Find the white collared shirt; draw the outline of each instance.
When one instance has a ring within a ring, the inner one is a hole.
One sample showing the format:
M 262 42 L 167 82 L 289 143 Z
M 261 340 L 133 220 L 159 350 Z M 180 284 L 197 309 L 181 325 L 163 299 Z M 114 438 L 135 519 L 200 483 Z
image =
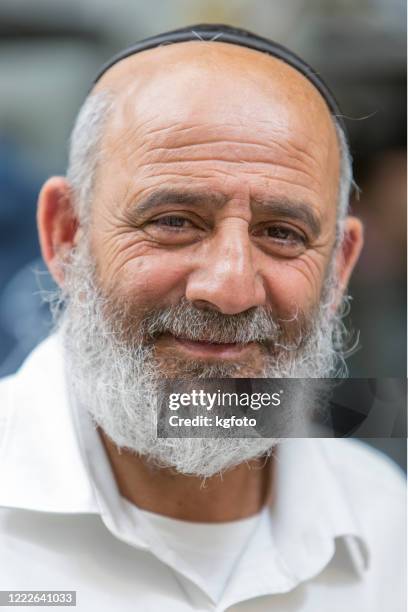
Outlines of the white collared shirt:
M 399 470 L 383 456 L 356 441 L 291 439 L 282 443 L 277 452 L 276 491 L 274 505 L 266 509 L 244 549 L 240 553 L 218 601 L 212 589 L 201 580 L 191 559 L 174 549 L 148 514 L 129 504 L 120 495 L 101 441 L 86 412 L 72 407 L 67 392 L 62 354 L 58 337 L 52 336 L 33 351 L 18 373 L 0 382 L 0 590 L 73 590 L 77 592 L 77 609 L 86 612 L 99 611 L 183 612 L 193 610 L 251 612 L 275 610 L 297 612 L 405 612 L 405 523 L 405 483 Z

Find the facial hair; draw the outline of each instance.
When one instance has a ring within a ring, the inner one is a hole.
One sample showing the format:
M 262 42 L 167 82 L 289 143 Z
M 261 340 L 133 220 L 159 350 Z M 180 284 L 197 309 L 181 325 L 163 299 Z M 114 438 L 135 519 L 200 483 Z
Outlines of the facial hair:
M 157 438 L 157 408 L 163 377 L 196 378 L 262 377 L 271 378 L 324 378 L 334 374 L 339 362 L 339 352 L 332 339 L 342 337 L 342 322 L 332 307 L 330 298 L 335 281 L 331 271 L 326 279 L 323 293 L 326 297 L 311 317 L 296 312 L 289 320 L 278 319 L 268 308 L 258 307 L 236 315 L 225 315 L 219 312 L 197 309 L 184 298 L 176 305 L 147 310 L 141 309 L 128 300 L 120 300 L 115 294 L 108 295 L 100 290 L 94 263 L 88 244 L 83 242 L 64 265 L 64 291 L 60 298 L 65 304 L 58 321 L 63 340 L 69 383 L 80 409 L 88 410 L 93 420 L 117 446 L 143 456 L 152 466 L 172 468 L 182 474 L 210 477 L 246 461 L 269 455 L 279 438 Z M 240 363 L 210 362 L 182 358 L 158 359 L 155 353 L 155 340 L 165 333 L 191 340 L 224 343 L 240 343 L 257 342 L 262 347 L 263 363 L 261 368 Z

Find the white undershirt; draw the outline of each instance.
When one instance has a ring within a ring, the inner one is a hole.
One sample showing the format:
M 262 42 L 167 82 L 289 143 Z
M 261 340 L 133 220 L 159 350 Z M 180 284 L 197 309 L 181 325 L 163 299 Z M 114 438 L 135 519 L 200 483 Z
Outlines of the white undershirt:
M 137 508 L 125 500 L 126 504 L 137 521 L 137 513 L 141 513 L 164 546 L 171 550 L 176 559 L 183 565 L 187 565 L 191 573 L 199 583 L 205 585 L 205 590 L 216 603 L 220 600 L 229 578 L 261 522 L 261 517 L 265 519 L 270 514 L 265 511 L 245 519 L 220 523 L 201 523 L 179 520 L 142 510 Z

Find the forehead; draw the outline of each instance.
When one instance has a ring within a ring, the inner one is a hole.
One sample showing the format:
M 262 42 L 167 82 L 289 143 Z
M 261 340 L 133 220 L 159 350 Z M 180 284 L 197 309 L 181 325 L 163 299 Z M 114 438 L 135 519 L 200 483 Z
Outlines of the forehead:
M 282 61 L 257 51 L 226 43 L 196 42 L 191 41 L 157 48 L 137 54 L 119 62 L 106 73 L 96 87 L 94 91 L 109 90 L 115 97 L 114 126 L 119 127 L 124 120 L 124 127 L 129 126 L 129 121 L 151 117 L 160 118 L 159 113 L 165 112 L 168 117 L 176 119 L 199 113 L 213 120 L 223 120 L 236 116 L 243 120 L 255 117 L 253 113 L 259 111 L 259 118 L 270 119 L 273 114 L 283 123 L 296 120 L 298 128 L 313 126 L 330 131 L 332 123 L 326 103 L 317 90 L 303 75 Z
M 169 160 L 175 153 L 179 162 L 200 158 L 231 163 L 239 161 L 278 164 L 283 163 L 306 164 L 316 179 L 318 174 L 337 185 L 338 173 L 338 146 L 334 126 L 325 102 L 311 83 L 293 68 L 276 59 L 256 51 L 222 43 L 187 42 L 154 49 L 123 60 L 107 72 L 98 84 L 96 91 L 109 91 L 114 97 L 113 110 L 109 117 L 104 138 L 104 148 L 108 159 L 119 158 L 124 165 L 130 163 L 136 168 L 138 161 L 146 165 Z

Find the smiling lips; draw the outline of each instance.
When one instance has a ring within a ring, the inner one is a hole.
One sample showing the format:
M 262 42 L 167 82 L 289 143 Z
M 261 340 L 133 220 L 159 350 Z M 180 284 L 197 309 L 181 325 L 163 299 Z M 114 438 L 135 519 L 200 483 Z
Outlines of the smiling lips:
M 184 351 L 196 357 L 215 357 L 221 359 L 233 359 L 242 356 L 247 351 L 254 347 L 257 343 L 251 342 L 246 344 L 234 343 L 220 343 L 200 341 L 194 341 L 172 336 L 174 340 Z

